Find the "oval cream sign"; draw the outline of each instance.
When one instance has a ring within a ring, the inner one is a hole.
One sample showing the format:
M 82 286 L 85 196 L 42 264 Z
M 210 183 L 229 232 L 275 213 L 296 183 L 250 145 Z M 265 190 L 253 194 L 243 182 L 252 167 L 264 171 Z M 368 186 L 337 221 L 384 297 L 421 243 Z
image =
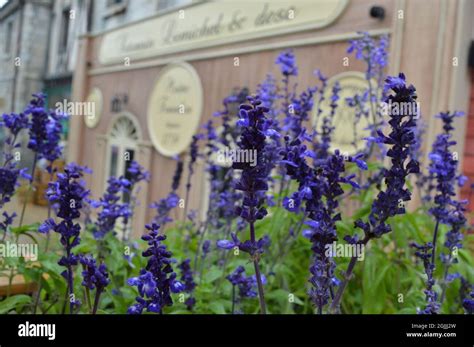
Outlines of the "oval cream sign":
M 348 106 L 346 102 L 346 98 L 352 97 L 356 94 L 362 95 L 368 88 L 368 83 L 363 73 L 354 71 L 337 74 L 329 79 L 321 107 L 322 112 L 321 118 L 330 113 L 330 103 L 332 93 L 332 89 L 335 83 L 339 82 L 340 88 L 338 104 L 333 121 L 334 130 L 331 143 L 331 151 L 338 149 L 343 153 L 353 154 L 365 147 L 365 138 L 370 134 L 367 128 L 370 123 L 371 116 L 370 111 L 367 117 L 362 115 L 359 121 L 355 123 L 355 108 Z M 316 120 L 316 115 L 314 118 L 314 125 L 319 132 L 322 123 L 322 119 Z M 314 104 L 317 105 L 317 99 Z
M 158 152 L 166 156 L 174 156 L 186 150 L 190 143 L 199 125 L 203 104 L 203 95 L 202 86 L 198 74 L 190 64 L 183 63 L 169 65 L 163 68 L 152 91 L 149 99 L 147 115 L 148 129 L 151 141 Z
M 87 98 L 86 102 L 89 107 L 90 105 L 90 112 L 87 112 L 87 114 L 84 114 L 84 119 L 85 123 L 89 128 L 93 128 L 97 126 L 100 120 L 102 114 L 103 108 L 103 98 L 102 93 L 98 87 L 94 87 Z

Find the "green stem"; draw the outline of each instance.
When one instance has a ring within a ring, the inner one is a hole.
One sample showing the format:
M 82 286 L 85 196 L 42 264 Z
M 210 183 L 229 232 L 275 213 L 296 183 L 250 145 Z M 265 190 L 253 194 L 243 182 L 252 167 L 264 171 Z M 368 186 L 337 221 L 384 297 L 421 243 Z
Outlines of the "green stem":
M 345 273 L 343 281 L 339 287 L 334 299 L 330 307 L 330 311 L 333 313 L 339 313 L 340 311 L 340 303 L 344 292 L 349 282 L 352 277 L 352 275 L 357 259 L 357 257 L 352 257 Z M 367 236 L 359 243 L 365 246 L 371 238 Z
M 439 220 L 437 217 L 433 238 L 433 248 L 431 260 L 431 263 L 433 267 L 433 272 L 434 270 L 436 258 L 436 246 L 438 233 L 439 227 Z
M 40 300 L 40 295 L 43 288 L 43 280 L 41 276 L 40 278 L 40 282 L 38 290 L 36 295 L 35 302 L 33 309 L 33 314 L 36 314 L 38 305 Z M 45 254 L 47 254 L 49 249 L 50 239 L 51 235 L 49 231 L 46 236 L 45 250 Z M 48 204 L 47 219 L 50 219 L 51 215 L 51 205 L 48 199 Z M 53 180 L 53 163 L 51 163 L 50 166 L 50 182 L 54 181 Z
M 94 305 L 92 313 L 94 316 L 96 313 L 99 305 L 100 299 L 100 298 L 102 291 L 100 290 L 96 290 L 96 294 L 94 302 Z
M 261 314 L 266 314 L 266 306 L 265 301 L 262 281 L 259 268 L 259 263 L 256 259 L 253 261 L 254 265 L 257 282 L 258 291 L 260 308 Z
M 258 258 L 254 258 L 253 261 L 254 265 L 258 291 L 259 301 L 261 314 L 266 314 L 266 307 L 265 303 L 263 287 L 259 266 L 259 262 Z M 250 225 L 250 237 L 252 244 L 254 244 L 256 240 L 255 239 L 255 234 L 254 223 L 253 221 L 249 223 Z
M 21 227 L 23 224 L 24 217 L 26 209 L 26 207 L 30 193 L 31 192 L 34 179 L 35 172 L 37 160 L 37 154 L 36 152 L 34 158 L 33 162 L 31 178 L 29 184 L 29 185 L 25 198 L 23 205 L 19 223 L 19 227 Z
M 235 285 L 232 285 L 232 314 L 234 314 L 235 310 Z
M 199 256 L 204 239 L 204 237 L 208 227 L 208 219 L 206 219 L 206 221 L 203 227 L 200 237 L 198 241 L 197 248 L 195 254 L 193 267 L 195 268 L 193 270 L 195 274 L 196 274 L 198 267 L 198 262 Z
M 9 280 L 9 282 L 7 290 L 7 298 L 10 297 L 12 289 L 13 280 L 15 275 L 14 267 L 12 266 L 10 270 L 10 273 L 8 278 Z M 15 244 L 18 244 L 19 240 L 19 236 L 18 232 L 15 236 Z
M 87 287 L 85 287 L 85 297 L 87 304 L 89 313 L 90 312 L 92 312 L 92 307 L 90 295 L 90 289 Z
M 448 284 L 447 281 L 448 272 L 451 264 L 452 254 L 450 251 L 448 261 L 445 266 L 445 269 L 442 282 L 441 285 L 441 290 L 442 288 L 440 299 L 440 305 L 442 305 L 444 301 L 446 295 L 447 285 Z

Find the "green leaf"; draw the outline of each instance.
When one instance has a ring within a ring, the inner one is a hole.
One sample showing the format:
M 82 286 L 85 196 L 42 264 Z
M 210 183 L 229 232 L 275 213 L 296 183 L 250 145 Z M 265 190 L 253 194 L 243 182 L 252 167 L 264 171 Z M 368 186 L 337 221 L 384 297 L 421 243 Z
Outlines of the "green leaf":
M 218 300 L 210 303 L 208 307 L 213 313 L 220 314 L 226 314 L 225 305 L 226 307 L 227 301 L 222 300 Z
M 208 271 L 204 273 L 204 281 L 207 282 L 214 282 L 214 281 L 222 276 L 222 270 L 215 267 L 213 267 Z
M 25 305 L 31 303 L 32 299 L 30 296 L 26 295 L 16 295 L 8 298 L 0 302 L 0 314 L 4 314 L 20 306 Z
M 363 304 L 363 313 L 375 314 L 382 313 L 385 304 L 386 294 L 386 290 L 383 281 L 387 272 L 393 265 L 387 261 L 387 259 L 382 257 L 368 256 L 365 261 L 363 273 Z
M 40 223 L 33 223 L 33 224 L 21 226 L 22 227 L 14 227 L 10 229 L 12 233 L 18 234 L 22 234 L 33 231 L 33 232 L 37 232 L 40 225 Z
M 351 224 L 341 221 L 337 221 L 336 223 L 337 231 L 344 235 L 347 234 L 352 234 L 353 230 L 353 228 Z
M 363 217 L 368 215 L 371 209 L 371 205 L 369 204 L 367 204 L 355 212 L 353 216 L 353 220 L 355 221 L 362 218 Z

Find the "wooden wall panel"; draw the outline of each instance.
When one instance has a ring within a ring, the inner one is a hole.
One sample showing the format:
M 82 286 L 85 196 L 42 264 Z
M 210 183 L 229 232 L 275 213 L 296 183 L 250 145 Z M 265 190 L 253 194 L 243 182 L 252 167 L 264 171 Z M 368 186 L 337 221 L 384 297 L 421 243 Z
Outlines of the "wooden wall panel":
M 84 130 L 74 149 L 81 154 L 77 156 L 84 165 L 91 161 L 96 154 L 94 146 L 97 134 L 105 134 L 114 116 L 110 109 L 110 101 L 113 95 L 127 93 L 129 102 L 125 109 L 137 117 L 143 132 L 145 142 L 150 141 L 146 121 L 147 103 L 158 74 L 166 63 L 185 59 L 195 68 L 201 79 L 204 95 L 204 105 L 201 124 L 210 119 L 215 111 L 221 108 L 221 100 L 228 95 L 234 87 L 249 87 L 252 92 L 268 73 L 279 75 L 274 62 L 277 55 L 283 48 L 294 47 L 299 68 L 298 89 L 301 90 L 317 82 L 312 72 L 319 67 L 329 77 L 344 71 L 364 71 L 364 66 L 351 55 L 349 68 L 342 65 L 342 59 L 347 56 L 347 34 L 353 35 L 355 31 L 378 30 L 397 33 L 396 37 L 392 35 L 392 43 L 398 50 L 392 53 L 389 69 L 391 73 L 405 72 L 408 81 L 417 87 L 423 117 L 429 125 L 425 147 L 433 140 L 439 126 L 431 115 L 447 108 L 452 102 L 450 91 L 457 82 L 453 77 L 452 55 L 456 45 L 454 35 L 460 8 L 464 0 L 382 0 L 375 2 L 371 0 L 352 0 L 340 17 L 331 25 L 326 28 L 204 49 L 199 49 L 170 56 L 159 57 L 145 61 L 132 61 L 130 67 L 118 66 L 99 66 L 97 56 L 101 41 L 101 35 L 89 37 L 88 51 L 81 54 L 88 57 L 88 69 L 74 84 L 89 90 L 93 87 L 100 87 L 104 96 L 104 114 L 97 128 Z M 163 197 L 168 193 L 175 166 L 173 160 L 163 157 L 153 148 L 151 162 L 152 180 L 149 186 L 148 203 Z M 199 188 L 191 197 L 193 207 L 199 206 L 202 200 L 202 171 L 194 177 L 194 185 Z M 368 17 L 371 5 L 383 5 L 387 11 L 385 21 L 379 21 Z M 332 36 L 333 42 L 317 43 L 315 41 Z M 241 64 L 235 68 L 233 59 L 238 56 Z M 148 211 L 147 219 L 151 218 L 153 211 Z M 399 18 L 399 10 L 403 11 L 403 18 Z M 182 187 L 186 178 L 185 170 Z

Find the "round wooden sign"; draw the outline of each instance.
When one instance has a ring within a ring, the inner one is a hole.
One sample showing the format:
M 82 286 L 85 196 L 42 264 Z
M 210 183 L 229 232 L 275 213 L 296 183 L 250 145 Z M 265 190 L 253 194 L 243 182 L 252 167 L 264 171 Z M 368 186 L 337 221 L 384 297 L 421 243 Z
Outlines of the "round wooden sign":
M 199 125 L 203 106 L 203 92 L 201 82 L 197 73 L 191 65 L 183 63 L 169 65 L 163 68 L 159 75 L 148 102 L 147 121 L 149 134 L 152 142 L 157 151 L 166 156 L 173 156 L 182 152 L 187 149 Z

